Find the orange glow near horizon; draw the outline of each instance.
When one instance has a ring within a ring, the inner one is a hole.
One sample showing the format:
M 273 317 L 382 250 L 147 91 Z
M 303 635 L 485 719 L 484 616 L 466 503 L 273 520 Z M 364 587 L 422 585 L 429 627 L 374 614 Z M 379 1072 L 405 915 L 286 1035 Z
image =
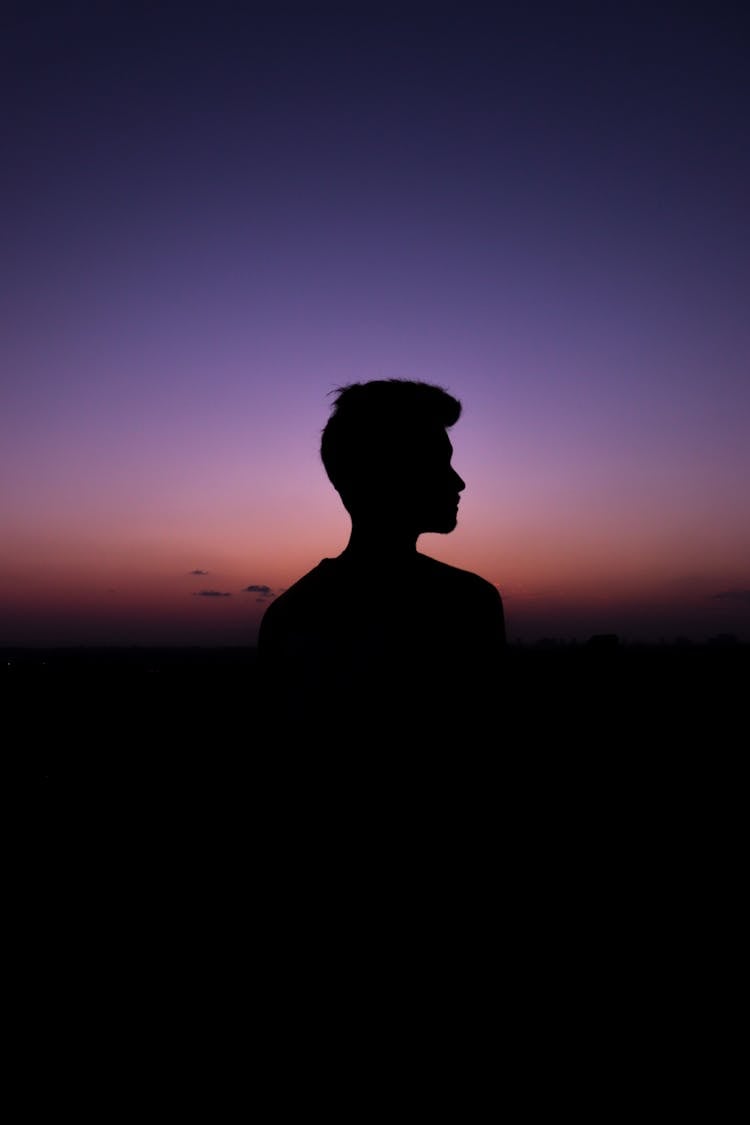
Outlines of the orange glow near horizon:
M 216 541 L 211 551 L 199 550 L 186 530 L 162 540 L 153 528 L 140 536 L 122 527 L 98 543 L 95 535 L 62 542 L 55 537 L 37 537 L 33 552 L 20 552 L 15 566 L 5 557 L 13 593 L 3 606 L 7 643 L 21 643 L 26 632 L 38 643 L 59 643 L 67 635 L 72 643 L 117 643 L 173 643 L 253 644 L 267 602 L 326 556 L 337 554 L 347 544 L 348 517 L 325 500 L 313 525 L 278 520 L 265 546 L 255 545 L 246 530 Z M 655 534 L 638 545 L 632 540 L 602 539 L 571 528 L 557 539 L 521 531 L 496 537 L 462 525 L 450 536 L 422 535 L 417 549 L 453 565 L 478 572 L 496 585 L 503 595 L 510 634 L 533 640 L 534 630 L 557 628 L 572 636 L 596 622 L 602 630 L 620 632 L 634 621 L 641 632 L 648 617 L 670 620 L 678 633 L 708 634 L 723 631 L 729 619 L 745 623 L 748 611 L 741 599 L 727 596 L 743 587 L 744 570 L 734 562 L 738 545 L 695 541 L 685 554 L 683 573 L 676 573 L 668 535 Z M 247 586 L 269 587 L 269 591 L 247 591 Z

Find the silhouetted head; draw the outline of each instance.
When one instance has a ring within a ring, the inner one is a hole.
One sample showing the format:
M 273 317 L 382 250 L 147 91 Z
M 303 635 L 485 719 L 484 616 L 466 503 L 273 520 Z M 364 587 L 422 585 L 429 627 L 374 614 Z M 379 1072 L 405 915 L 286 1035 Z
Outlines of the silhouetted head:
M 418 535 L 422 532 L 450 532 L 455 528 L 459 495 L 466 485 L 451 465 L 453 449 L 446 430 L 460 418 L 462 403 L 441 387 L 420 381 L 390 379 L 351 384 L 337 389 L 333 411 L 322 433 L 320 454 L 327 473 L 352 518 L 395 524 Z

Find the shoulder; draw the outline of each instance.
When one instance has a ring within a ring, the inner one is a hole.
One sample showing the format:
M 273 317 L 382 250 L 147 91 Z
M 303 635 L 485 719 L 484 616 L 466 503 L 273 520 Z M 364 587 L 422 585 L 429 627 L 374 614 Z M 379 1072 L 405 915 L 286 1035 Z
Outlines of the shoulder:
M 428 581 L 452 590 L 457 593 L 489 601 L 501 601 L 501 594 L 497 587 L 487 579 L 474 572 L 445 563 L 430 556 L 420 554 L 419 559 L 423 574 Z
M 260 634 L 262 638 L 271 632 L 283 628 L 287 622 L 299 619 L 325 601 L 327 593 L 335 589 L 337 582 L 336 559 L 323 559 L 321 562 L 284 590 L 268 605 L 262 617 Z
M 477 573 L 447 564 L 427 556 L 420 556 L 420 565 L 433 602 L 444 606 L 442 617 L 444 630 L 465 643 L 469 637 L 478 651 L 486 652 L 487 648 L 504 648 L 506 641 L 505 610 L 501 594 L 497 586 Z
M 320 588 L 333 581 L 330 564 L 336 560 L 324 559 L 318 564 L 288 587 L 279 593 L 275 599 L 269 606 L 267 612 L 280 606 L 284 607 L 305 599 L 309 595 L 317 593 Z

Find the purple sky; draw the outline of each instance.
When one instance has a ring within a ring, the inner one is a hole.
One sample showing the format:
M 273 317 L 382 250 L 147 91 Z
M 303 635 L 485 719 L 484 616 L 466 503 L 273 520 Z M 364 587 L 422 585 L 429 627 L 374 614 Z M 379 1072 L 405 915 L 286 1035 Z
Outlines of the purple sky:
M 341 4 L 5 4 L 0 29 L 0 80 L 3 100 L 2 341 L 0 380 L 0 643 L 252 643 L 267 598 L 345 544 L 349 521 L 323 472 L 316 450 L 335 385 L 391 375 L 438 381 L 463 400 L 464 414 L 452 434 L 456 467 L 467 483 L 459 527 L 450 537 L 423 536 L 419 549 L 483 574 L 503 591 L 511 638 L 616 631 L 631 638 L 734 632 L 750 640 L 750 81 L 750 18 L 738 4 L 497 4 Z

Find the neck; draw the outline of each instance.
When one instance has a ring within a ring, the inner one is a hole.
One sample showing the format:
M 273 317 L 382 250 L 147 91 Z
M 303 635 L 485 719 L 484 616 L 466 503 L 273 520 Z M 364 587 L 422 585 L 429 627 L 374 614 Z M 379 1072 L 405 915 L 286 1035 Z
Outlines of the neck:
M 417 543 L 418 533 L 400 528 L 353 524 L 348 543 L 342 555 L 360 561 L 370 561 L 402 559 L 413 558 L 417 553 Z

